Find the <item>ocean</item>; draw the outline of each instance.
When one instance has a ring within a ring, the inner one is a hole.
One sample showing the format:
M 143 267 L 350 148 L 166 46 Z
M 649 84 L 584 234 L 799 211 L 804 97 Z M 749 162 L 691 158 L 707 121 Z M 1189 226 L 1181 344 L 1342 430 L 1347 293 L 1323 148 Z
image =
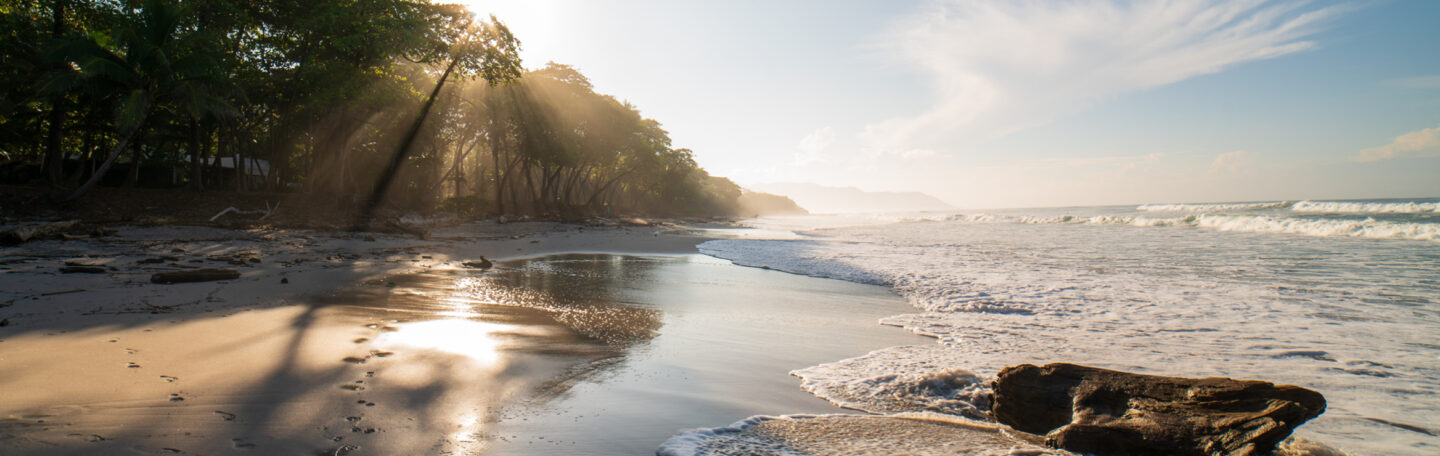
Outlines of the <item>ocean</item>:
M 886 317 L 877 322 L 933 337 L 936 343 L 892 347 L 791 372 L 805 390 L 846 408 L 882 414 L 925 411 L 982 419 L 988 406 L 985 382 L 1007 365 L 1067 362 L 1159 375 L 1232 377 L 1298 385 L 1322 392 L 1330 403 L 1325 414 L 1297 429 L 1296 436 L 1357 454 L 1440 455 L 1440 198 L 1336 201 L 1285 201 L 970 211 L 931 213 L 761 218 L 752 234 L 702 243 L 701 252 L 739 264 L 888 287 L 909 301 L 915 312 Z

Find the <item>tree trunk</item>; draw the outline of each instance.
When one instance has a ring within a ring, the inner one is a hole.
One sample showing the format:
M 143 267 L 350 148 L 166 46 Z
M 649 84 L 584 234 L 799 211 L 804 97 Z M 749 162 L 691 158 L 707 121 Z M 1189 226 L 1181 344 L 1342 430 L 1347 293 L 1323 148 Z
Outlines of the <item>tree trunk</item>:
M 374 212 L 383 200 L 388 189 L 399 169 L 406 159 L 415 140 L 444 84 L 459 62 L 459 59 L 453 59 L 436 82 L 436 86 L 429 95 L 417 116 L 414 123 L 407 132 L 399 146 L 397 151 L 380 176 L 376 186 L 367 200 L 355 226 L 357 230 L 362 229 L 368 224 Z
M 494 198 L 495 198 L 497 214 L 504 214 L 505 208 L 503 197 L 503 188 L 499 141 L 499 133 L 493 124 L 491 131 L 487 133 L 490 137 L 492 159 L 495 176 L 494 180 L 495 188 Z M 498 126 L 498 121 L 494 123 Z
M 199 126 L 197 120 L 191 119 L 190 124 L 190 143 L 188 148 L 191 156 L 191 181 L 189 186 L 192 191 L 203 191 L 203 183 L 201 180 L 203 176 L 203 161 L 201 157 L 201 146 Z
M 46 142 L 46 150 L 44 155 L 43 166 L 47 180 L 53 187 L 57 187 L 62 183 L 65 157 L 62 148 L 62 137 L 66 114 L 66 97 L 62 94 L 53 96 Z M 68 0 L 56 0 L 52 5 L 52 40 L 58 41 L 64 33 L 65 25 L 65 7 Z M 63 66 L 56 69 L 64 70 Z
M 129 145 L 141 128 L 146 118 L 146 115 L 143 110 L 138 121 L 125 134 L 96 172 L 83 185 L 72 192 L 59 198 L 61 202 L 73 200 L 86 193 L 94 187 L 103 177 L 113 165 L 118 157 Z M 139 165 L 138 158 L 133 165 L 137 170 Z

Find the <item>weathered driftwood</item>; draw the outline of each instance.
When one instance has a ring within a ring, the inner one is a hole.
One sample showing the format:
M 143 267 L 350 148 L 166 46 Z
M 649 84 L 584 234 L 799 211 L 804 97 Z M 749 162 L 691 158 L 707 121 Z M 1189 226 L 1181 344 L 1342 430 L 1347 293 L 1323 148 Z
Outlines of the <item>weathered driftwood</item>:
M 200 269 L 163 272 L 152 275 L 150 282 L 160 284 L 168 284 L 192 282 L 201 282 L 223 280 L 230 280 L 239 278 L 241 274 L 237 271 L 233 269 L 222 269 L 213 268 L 209 269 Z
M 155 257 L 144 258 L 136 261 L 136 264 L 156 264 L 163 263 L 169 261 L 180 261 L 181 258 L 174 256 L 159 256 Z
M 1041 367 L 1026 364 L 1003 369 L 994 383 L 993 414 L 996 420 L 1023 431 L 1046 436 L 1048 445 L 1077 452 L 1104 455 L 1232 455 L 1243 456 L 1267 454 L 1302 423 L 1323 413 L 1326 403 L 1321 393 L 1303 388 L 1260 381 L 1219 378 L 1186 378 L 1143 375 L 1069 364 L 1051 364 Z
M 482 255 L 478 261 L 472 260 L 463 262 L 462 265 L 468 268 L 488 269 L 493 266 L 493 262 L 487 259 Z
M 243 210 L 233 206 L 226 208 L 210 218 L 209 221 L 213 222 L 223 216 L 232 212 L 243 215 L 263 215 L 256 221 L 262 221 L 272 215 L 274 211 L 279 208 L 279 203 L 272 207 L 266 200 L 266 210 Z
M 59 268 L 60 272 L 68 274 L 73 273 L 105 273 L 109 271 L 105 268 L 100 266 L 84 265 L 67 265 Z
M 17 245 L 28 241 L 32 239 L 62 236 L 66 230 L 73 228 L 79 222 L 74 220 L 68 221 L 22 225 L 0 232 L 0 244 L 9 245 Z

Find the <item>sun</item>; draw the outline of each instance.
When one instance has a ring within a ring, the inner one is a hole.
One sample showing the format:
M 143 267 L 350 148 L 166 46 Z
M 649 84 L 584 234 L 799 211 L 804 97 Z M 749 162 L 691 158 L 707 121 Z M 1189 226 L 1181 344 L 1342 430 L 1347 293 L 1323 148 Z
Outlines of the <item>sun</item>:
M 553 2 L 529 0 L 460 0 L 453 2 L 463 5 L 479 17 L 484 18 L 493 15 L 508 27 L 520 39 L 522 46 L 522 58 L 528 67 L 533 67 L 554 59 L 553 52 L 557 45 L 564 42 L 563 31 L 560 22 L 566 9 L 561 7 Z

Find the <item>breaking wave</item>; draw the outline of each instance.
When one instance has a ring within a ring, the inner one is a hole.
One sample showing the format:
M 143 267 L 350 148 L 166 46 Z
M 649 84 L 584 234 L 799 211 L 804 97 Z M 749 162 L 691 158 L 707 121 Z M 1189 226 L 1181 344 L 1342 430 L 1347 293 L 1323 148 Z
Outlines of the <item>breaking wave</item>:
M 1152 227 L 1168 227 L 1183 226 L 1213 229 L 1221 231 L 1286 234 L 1322 237 L 1343 237 L 1429 241 L 1440 241 L 1440 224 L 1391 220 L 1342 218 L 1317 218 L 1313 216 L 1285 217 L 1287 216 L 1216 214 L 1211 213 L 1178 217 L 1151 217 L 1132 215 L 1094 215 L 1090 216 L 1060 215 L 1037 216 L 1033 215 L 961 214 L 951 215 L 945 220 L 963 223 L 1065 224 Z M 1403 214 L 1398 207 L 1389 209 L 1390 213 Z
M 1229 203 L 1180 204 L 1149 204 L 1138 206 L 1135 210 L 1153 212 L 1203 212 L 1236 211 L 1268 209 L 1272 209 L 1288 207 L 1293 203 L 1286 201 L 1278 202 Z
M 1333 201 L 1301 201 L 1294 204 L 1290 209 L 1296 212 L 1317 213 L 1364 213 L 1387 214 L 1415 214 L 1440 213 L 1440 202 L 1419 202 L 1415 201 L 1399 202 L 1355 202 Z
M 1220 216 L 1205 216 L 1197 219 L 1196 226 L 1224 231 L 1267 233 L 1279 233 L 1323 237 L 1349 237 L 1373 239 L 1394 239 L 1428 241 L 1440 241 L 1440 224 L 1383 221 L 1369 218 L 1359 220 L 1286 218 L 1263 216 L 1242 216 L 1222 215 Z

